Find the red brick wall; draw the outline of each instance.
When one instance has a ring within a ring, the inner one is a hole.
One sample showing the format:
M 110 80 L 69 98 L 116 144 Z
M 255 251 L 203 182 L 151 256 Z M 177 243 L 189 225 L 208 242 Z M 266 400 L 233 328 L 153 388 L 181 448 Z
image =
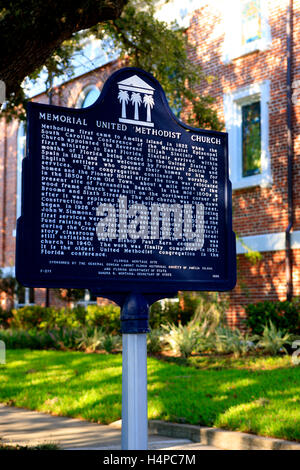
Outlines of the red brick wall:
M 196 50 L 191 53 L 191 58 L 200 64 L 205 74 L 215 76 L 210 85 L 203 81 L 199 88 L 199 93 L 212 95 L 215 99 L 215 103 L 220 119 L 224 121 L 223 104 L 223 94 L 265 80 L 270 80 L 269 123 L 269 147 L 273 180 L 272 186 L 267 188 L 255 187 L 233 191 L 233 224 L 235 232 L 241 236 L 280 232 L 284 232 L 288 224 L 287 209 L 287 181 L 286 76 L 287 65 L 286 56 L 286 18 L 288 1 L 274 0 L 268 2 L 269 20 L 272 42 L 271 46 L 265 52 L 254 52 L 233 60 L 227 65 L 222 60 L 222 49 L 224 38 L 224 29 L 221 16 L 220 1 L 209 2 L 194 13 L 187 35 Z M 238 284 L 230 296 L 231 305 L 228 314 L 228 320 L 231 325 L 238 325 L 244 316 L 244 305 L 262 300 L 284 300 L 286 295 L 285 260 L 285 251 L 262 253 L 262 260 L 253 266 L 243 255 L 238 256 Z M 294 230 L 300 230 L 300 168 L 299 161 L 300 139 L 299 135 L 300 111 L 300 75 L 300 0 L 295 0 L 294 5 L 294 29 L 293 33 L 294 45 L 293 67 L 294 95 L 298 92 L 299 96 L 298 106 L 294 107 L 293 123 L 294 141 Z M 294 250 L 293 257 L 294 261 L 293 276 L 295 296 L 299 294 L 299 250 Z

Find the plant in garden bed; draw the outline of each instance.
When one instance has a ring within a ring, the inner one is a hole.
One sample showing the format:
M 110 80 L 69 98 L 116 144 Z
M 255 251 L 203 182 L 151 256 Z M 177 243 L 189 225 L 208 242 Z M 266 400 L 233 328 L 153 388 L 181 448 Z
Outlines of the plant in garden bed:
M 22 349 L 26 348 L 31 349 L 68 349 L 76 347 L 76 340 L 79 334 L 77 330 L 65 328 L 48 330 L 46 331 L 41 331 L 35 328 L 29 329 L 31 330 L 15 329 L 0 330 L 0 340 L 4 341 L 7 349 Z
M 175 353 L 180 355 L 186 358 L 190 356 L 197 347 L 198 341 L 198 327 L 194 324 L 190 323 L 186 325 L 179 324 L 179 327 L 173 324 L 163 325 L 162 326 L 166 332 L 164 337 L 164 341 L 168 344 Z
M 12 314 L 11 310 L 7 310 L 3 309 L 0 306 L 0 328 L 7 328 L 9 327 L 12 320 Z
M 152 354 L 156 354 L 161 352 L 163 348 L 164 334 L 164 330 L 161 328 L 155 328 L 157 329 L 150 330 L 150 331 L 147 335 L 147 349 L 148 353 Z
M 80 331 L 79 329 L 69 328 L 58 328 L 51 330 L 49 330 L 45 333 L 48 333 L 53 340 L 56 348 L 59 349 L 72 349 L 76 348 L 79 335 L 80 335 Z
M 106 333 L 103 328 L 93 328 L 89 327 L 82 330 L 81 334 L 77 340 L 77 348 L 84 351 L 89 352 L 93 352 L 97 351 L 104 350 L 110 354 L 113 350 L 120 349 L 121 341 L 120 336 Z
M 121 338 L 119 335 L 105 334 L 104 335 L 102 339 L 101 348 L 102 349 L 108 353 L 112 353 L 113 351 L 120 350 L 122 341 L 121 342 Z
M 102 345 L 104 334 L 104 333 L 103 329 L 99 328 L 86 328 L 82 329 L 81 334 L 77 340 L 77 348 L 80 350 L 90 351 L 95 352 L 96 350 L 100 350 Z
M 231 329 L 225 326 L 219 326 L 215 331 L 214 336 L 215 344 L 213 349 L 217 352 L 223 354 L 233 353 L 235 357 L 243 356 L 245 355 L 255 348 L 255 344 L 256 336 L 250 335 L 247 333 L 243 334 L 240 330 L 236 329 Z
M 27 329 L 37 328 L 41 330 L 45 330 L 64 327 L 71 328 L 77 328 L 85 324 L 85 308 L 78 306 L 73 309 L 48 307 L 48 308 L 36 305 L 33 305 L 11 310 L 13 315 L 11 322 L 11 327 L 19 329 Z
M 265 325 L 262 336 L 259 340 L 257 344 L 257 348 L 263 350 L 267 354 L 276 355 L 283 352 L 287 354 L 287 349 L 286 351 L 285 345 L 291 344 L 291 338 L 292 338 L 291 334 L 276 329 L 275 325 L 270 321 L 269 325 Z
M 217 327 L 222 325 L 226 325 L 226 318 L 225 311 L 226 313 L 227 302 L 226 298 L 221 298 L 219 293 L 215 292 L 211 293 L 202 292 L 198 299 L 198 305 L 192 318 L 192 321 L 196 323 L 201 324 L 205 323 L 209 332 L 209 333 L 213 333 Z

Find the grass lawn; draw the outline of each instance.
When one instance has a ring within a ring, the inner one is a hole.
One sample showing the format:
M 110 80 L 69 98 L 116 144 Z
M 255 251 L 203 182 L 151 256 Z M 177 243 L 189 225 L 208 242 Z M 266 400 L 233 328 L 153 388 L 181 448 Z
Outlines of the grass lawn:
M 278 358 L 247 358 L 243 359 L 198 357 L 189 359 L 190 367 L 169 361 L 163 361 L 152 357 L 148 358 L 148 419 L 159 419 L 176 422 L 214 426 L 254 433 L 262 435 L 300 441 L 300 366 L 293 366 L 291 358 L 287 356 Z M 121 355 L 86 354 L 78 352 L 10 350 L 7 353 L 7 365 L 0 365 L 0 402 L 12 405 L 59 415 L 81 418 L 100 423 L 109 423 L 121 418 L 121 372 L 122 360 Z

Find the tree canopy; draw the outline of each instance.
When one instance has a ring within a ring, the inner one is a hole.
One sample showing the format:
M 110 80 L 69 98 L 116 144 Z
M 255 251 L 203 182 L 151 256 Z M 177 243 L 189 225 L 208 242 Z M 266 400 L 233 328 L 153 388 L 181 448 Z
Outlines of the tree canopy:
M 100 22 L 105 22 L 117 18 L 121 13 L 124 6 L 128 0 L 72 0 L 72 2 L 68 0 L 15 0 L 11 1 L 1 0 L 0 5 L 0 36 L 1 40 L 0 61 L 0 78 L 5 82 L 8 95 L 18 93 L 20 85 L 25 77 L 33 73 L 44 64 L 59 46 L 66 40 L 70 39 L 74 33 L 91 27 Z
M 12 116 L 21 110 L 25 100 L 21 83 L 26 76 L 35 80 L 43 67 L 47 70 L 50 85 L 54 76 L 62 75 L 67 69 L 71 71 L 71 58 L 75 51 L 80 50 L 83 40 L 90 36 L 100 39 L 105 49 L 117 53 L 130 65 L 139 67 L 153 74 L 161 82 L 172 108 L 177 115 L 184 109 L 190 110 L 185 113 L 185 119 L 192 125 L 219 130 L 223 127 L 219 121 L 210 96 L 199 96 L 199 85 L 212 78 L 204 76 L 200 66 L 192 62 L 188 57 L 193 47 L 188 43 L 186 33 L 174 23 L 170 25 L 157 19 L 155 15 L 157 0 L 76 0 L 72 2 L 65 0 L 34 0 L 27 1 L 17 0 L 13 2 L 0 2 L 0 33 L 3 47 L 0 57 L 0 78 L 6 82 L 8 98 L 6 114 Z

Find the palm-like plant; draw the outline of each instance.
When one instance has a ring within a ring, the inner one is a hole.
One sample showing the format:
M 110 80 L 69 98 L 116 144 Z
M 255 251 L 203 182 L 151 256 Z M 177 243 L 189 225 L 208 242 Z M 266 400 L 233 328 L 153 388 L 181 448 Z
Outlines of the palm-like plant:
M 285 333 L 281 330 L 277 330 L 274 324 L 270 321 L 269 325 L 265 325 L 262 336 L 257 345 L 258 348 L 262 348 L 265 352 L 272 355 L 276 355 L 281 352 L 285 352 L 287 355 L 287 351 L 284 345 L 291 344 L 291 336 L 289 333 Z
M 182 357 L 186 358 L 190 356 L 194 350 L 196 350 L 198 343 L 198 328 L 193 324 L 189 324 L 185 325 L 179 324 L 179 326 L 169 324 L 161 326 L 168 332 L 164 337 L 164 341 L 169 344 L 171 348 L 175 353 L 179 353 Z
M 138 109 L 142 101 L 142 99 L 140 93 L 134 92 L 133 92 L 131 96 L 131 101 L 134 105 L 134 118 L 135 120 L 139 120 L 139 109 Z
M 143 102 L 145 106 L 147 109 L 147 122 L 151 122 L 151 109 L 152 109 L 154 105 L 154 101 L 152 96 L 150 95 L 144 95 Z
M 126 118 L 126 106 L 129 100 L 129 96 L 128 92 L 124 90 L 120 90 L 118 96 L 118 98 L 120 102 L 122 105 L 122 118 Z
M 255 344 L 254 342 L 258 337 L 251 335 L 247 333 L 244 333 L 237 329 L 232 329 L 226 326 L 220 326 L 215 329 L 214 336 L 215 341 L 214 345 L 214 349 L 218 352 L 222 354 L 233 353 L 235 357 L 243 356 L 255 348 Z
M 121 337 L 117 335 L 107 334 L 103 337 L 101 346 L 107 353 L 111 353 L 114 349 L 119 349 L 121 345 Z
M 78 349 L 86 350 L 94 352 L 97 350 L 101 349 L 103 342 L 104 337 L 105 335 L 103 329 L 99 328 L 92 329 L 88 329 L 84 328 L 81 333 L 81 335 L 77 340 Z

